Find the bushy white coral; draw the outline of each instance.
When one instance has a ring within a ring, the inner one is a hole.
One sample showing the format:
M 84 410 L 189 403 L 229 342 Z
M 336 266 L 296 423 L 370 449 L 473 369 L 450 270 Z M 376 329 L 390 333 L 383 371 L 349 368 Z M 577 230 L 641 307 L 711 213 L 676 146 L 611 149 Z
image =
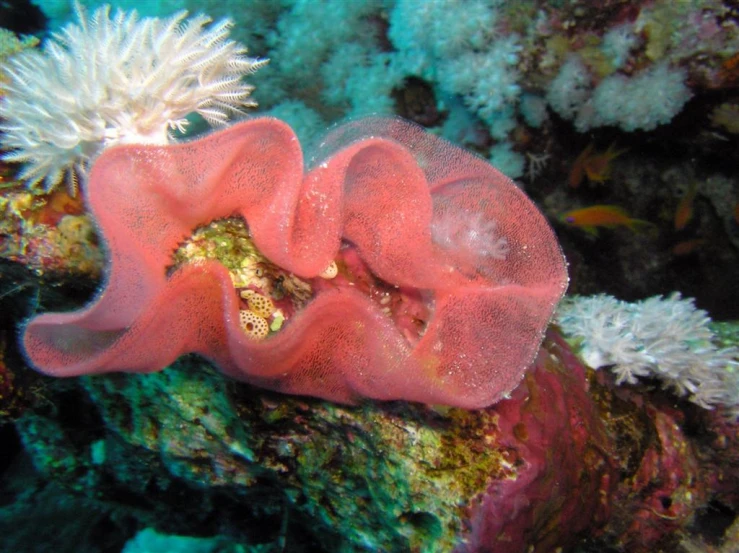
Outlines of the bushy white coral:
M 561 303 L 557 311 L 557 321 L 565 334 L 581 342 L 580 355 L 586 363 L 596 369 L 611 365 L 619 383 L 635 383 L 638 377 L 651 377 L 661 380 L 665 387 L 705 408 L 723 405 L 739 413 L 739 352 L 735 349 L 720 349 L 713 344 L 714 335 L 708 325 L 710 319 L 706 312 L 696 308 L 692 299 L 682 299 L 678 292 L 666 297 L 658 296 L 634 303 L 628 303 L 607 295 L 598 295 L 590 297 L 571 296 Z
M 375 41 L 371 16 L 381 5 L 381 0 L 363 0 L 320 2 L 313 0 L 284 0 L 282 3 L 285 9 L 276 24 L 277 28 L 270 33 L 268 40 L 272 47 L 275 59 L 279 61 L 280 71 L 302 86 L 314 82 L 322 64 L 326 63 L 331 53 L 345 43 L 359 43 L 366 49 L 373 49 Z
M 319 71 L 326 87 L 322 95 L 328 105 L 349 107 L 347 114 L 352 117 L 370 114 L 394 114 L 393 89 L 402 85 L 405 74 L 398 66 L 396 56 L 386 53 L 374 52 L 372 48 L 353 42 L 348 42 L 337 47 Z
M 484 50 L 479 52 L 473 51 L 464 52 L 454 57 L 440 61 L 440 69 L 446 77 L 443 86 L 451 92 L 463 96 L 467 104 L 485 121 L 491 126 L 491 133 L 496 138 L 503 139 L 515 126 L 515 120 L 512 108 L 518 100 L 521 91 L 518 81 L 520 76 L 516 68 L 521 48 L 518 35 L 513 34 L 494 41 Z M 504 125 L 499 124 L 501 120 L 507 121 Z
M 601 47 L 602 52 L 608 57 L 615 69 L 621 68 L 626 62 L 632 50 L 640 44 L 640 38 L 634 31 L 634 25 L 630 23 L 625 23 L 612 28 L 604 35 Z
M 579 55 L 575 54 L 570 54 L 562 65 L 558 74 L 553 80 L 547 94 L 547 100 L 554 110 L 565 119 L 571 120 L 575 118 L 582 107 L 590 98 L 592 91 L 591 77 L 587 68 Z
M 180 12 L 168 19 L 138 17 L 137 13 L 119 11 L 111 18 L 109 6 L 102 6 L 89 16 L 77 4 L 78 24 L 71 23 L 52 36 L 42 50 L 28 50 L 12 58 L 5 69 L 10 81 L 0 104 L 1 131 L 0 144 L 8 152 L 3 159 L 24 164 L 20 177 L 32 188 L 42 183 L 47 192 L 58 185 L 65 175 L 74 188 L 78 174 L 84 175 L 90 162 L 103 148 L 120 143 L 168 143 L 170 130 L 183 130 L 187 123 L 186 115 L 196 112 L 212 125 L 224 124 L 232 115 L 243 113 L 241 108 L 256 105 L 249 95 L 254 88 L 242 81 L 242 77 L 264 65 L 267 61 L 246 57 L 246 47 L 228 39 L 231 22 L 226 19 L 208 27 L 211 19 L 202 14 L 187 20 L 187 12 Z
M 405 67 L 407 72 L 435 82 L 444 93 L 461 96 L 467 106 L 487 124 L 493 137 L 504 140 L 515 125 L 515 108 L 521 93 L 518 65 L 521 46 L 520 37 L 515 33 L 503 34 L 499 28 L 500 8 L 504 3 L 499 0 L 472 0 L 462 3 L 455 0 L 433 0 L 421 2 L 414 0 L 398 0 L 390 13 L 389 37 L 400 54 L 400 60 L 414 61 L 414 67 Z
M 606 77 L 593 89 L 591 73 L 579 55 L 572 53 L 561 67 L 559 73 L 552 82 L 546 97 L 552 108 L 565 119 L 574 120 L 577 131 L 584 132 L 592 128 L 607 126 L 617 126 L 628 132 L 639 130 L 649 131 L 672 120 L 693 95 L 685 83 L 687 76 L 686 70 L 671 67 L 665 63 L 656 64 L 629 77 L 621 73 L 615 73 Z
M 495 35 L 498 18 L 497 7 L 502 3 L 498 0 L 467 0 L 463 6 L 453 0 L 426 0 L 422 2 L 415 0 L 398 0 L 390 13 L 390 23 L 389 36 L 394 45 L 399 49 L 421 50 L 436 58 L 449 59 L 471 49 L 483 49 Z
M 596 126 L 617 125 L 628 132 L 636 130 L 652 130 L 658 126 L 669 122 L 676 114 L 680 112 L 692 95 L 686 84 L 687 72 L 679 68 L 671 68 L 665 63 L 659 63 L 630 77 L 619 74 L 607 76 L 595 89 L 592 97 L 594 116 L 592 120 L 580 118 L 576 123 L 578 130 L 583 131 Z

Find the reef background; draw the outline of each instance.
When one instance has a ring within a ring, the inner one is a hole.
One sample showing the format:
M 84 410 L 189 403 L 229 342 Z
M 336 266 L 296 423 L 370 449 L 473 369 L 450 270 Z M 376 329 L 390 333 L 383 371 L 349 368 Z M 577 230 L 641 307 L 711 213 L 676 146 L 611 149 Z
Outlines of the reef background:
M 82 202 L 61 189 L 42 195 L 17 180 L 17 165 L 0 165 L 0 443 L 5 454 L 0 492 L 0 551 L 203 551 L 574 551 L 737 551 L 739 540 L 739 426 L 722 409 L 706 410 L 662 390 L 656 380 L 617 386 L 612 373 L 586 368 L 553 327 L 534 366 L 512 398 L 483 411 L 443 410 L 399 403 L 347 407 L 269 393 L 224 379 L 198 357 L 185 357 L 163 373 L 54 380 L 29 370 L 17 346 L 19 327 L 34 312 L 78 308 L 94 295 L 103 275 L 104 255 Z M 547 216 L 558 235 L 570 266 L 570 294 L 608 293 L 628 301 L 679 291 L 718 322 L 739 319 L 739 5 L 721 0 L 567 2 L 431 2 L 393 1 L 179 2 L 119 2 L 146 15 L 166 16 L 181 8 L 235 20 L 232 36 L 271 64 L 248 78 L 260 107 L 251 113 L 284 117 L 307 143 L 337 121 L 369 113 L 398 114 L 474 151 L 517 180 Z M 61 2 L 35 7 L 18 3 L 0 8 L 0 26 L 40 39 L 73 16 Z M 598 226 L 596 234 L 566 221 L 568 212 L 597 205 L 615 205 L 649 226 Z M 729 323 L 715 328 L 725 347 L 737 347 L 737 327 Z M 623 117 L 606 112 L 608 90 Z M 0 62 L 19 47 L 15 42 L 0 55 Z M 193 120 L 194 135 L 205 124 Z

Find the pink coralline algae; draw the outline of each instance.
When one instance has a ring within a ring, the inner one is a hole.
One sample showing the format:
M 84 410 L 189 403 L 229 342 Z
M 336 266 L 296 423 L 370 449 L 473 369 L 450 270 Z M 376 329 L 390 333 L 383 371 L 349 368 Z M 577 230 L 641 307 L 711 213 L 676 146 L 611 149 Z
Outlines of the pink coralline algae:
M 496 414 L 496 431 L 491 434 L 497 447 L 509 449 L 509 466 L 515 467 L 516 478 L 491 478 L 486 490 L 470 500 L 466 506 L 468 519 L 465 539 L 453 553 L 482 553 L 551 552 L 574 546 L 580 533 L 601 527 L 611 514 L 611 496 L 616 486 L 618 476 L 615 463 L 611 460 L 613 449 L 606 429 L 599 417 L 598 406 L 589 395 L 585 369 L 558 333 L 550 330 L 530 372 L 514 392 L 510 401 L 501 402 L 487 412 Z
M 327 135 L 308 171 L 304 172 L 302 150 L 292 130 L 279 120 L 261 117 L 189 143 L 165 147 L 129 145 L 109 149 L 94 163 L 84 194 L 110 253 L 110 265 L 105 288 L 91 304 L 78 312 L 43 314 L 32 319 L 25 328 L 23 344 L 32 366 L 49 375 L 68 376 L 116 371 L 151 372 L 160 370 L 185 352 L 196 352 L 210 359 L 227 375 L 270 389 L 349 403 L 363 397 L 385 400 L 398 399 L 473 408 L 490 405 L 513 390 L 536 355 L 546 327 L 568 281 L 564 260 L 553 232 L 540 212 L 514 183 L 484 161 L 402 120 L 370 118 L 342 125 Z M 246 335 L 239 323 L 239 297 L 226 267 L 214 260 L 185 263 L 173 270 L 173 252 L 199 225 L 241 215 L 259 252 L 286 273 L 314 282 L 311 298 L 278 330 L 259 342 Z M 338 263 L 339 277 L 330 282 L 316 277 L 334 263 Z M 388 291 L 390 308 L 372 294 L 380 287 Z
M 629 528 L 619 528 L 621 521 L 617 516 L 608 529 L 611 533 L 619 535 L 621 543 L 627 551 L 641 552 L 654 551 L 659 541 L 686 528 L 694 518 L 696 512 L 707 503 L 706 498 L 712 486 L 708 486 L 702 477 L 696 449 L 682 430 L 679 411 L 665 408 L 661 411 L 650 405 L 645 408 L 653 423 L 656 434 L 654 441 L 642 456 L 639 467 L 630 479 L 626 480 L 614 496 L 613 501 L 616 505 L 632 504 Z

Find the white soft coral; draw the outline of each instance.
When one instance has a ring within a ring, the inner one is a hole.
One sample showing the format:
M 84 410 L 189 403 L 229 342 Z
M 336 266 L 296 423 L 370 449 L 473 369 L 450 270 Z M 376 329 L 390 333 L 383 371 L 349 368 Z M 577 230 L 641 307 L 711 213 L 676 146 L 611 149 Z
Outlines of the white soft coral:
M 232 22 L 224 20 L 206 28 L 211 20 L 203 14 L 187 20 L 184 10 L 168 19 L 139 18 L 136 12 L 119 11 L 111 18 L 109 6 L 102 6 L 87 17 L 78 4 L 78 24 L 69 24 L 47 42 L 43 50 L 28 50 L 11 58 L 4 70 L 9 77 L 0 106 L 1 129 L 0 144 L 7 153 L 3 160 L 24 163 L 20 176 L 32 188 L 42 183 L 47 192 L 58 185 L 65 175 L 74 188 L 77 175 L 85 173 L 91 160 L 104 148 L 119 143 L 168 143 L 170 130 L 184 130 L 187 114 L 196 112 L 212 125 L 222 124 L 245 107 L 256 105 L 249 95 L 254 88 L 242 81 L 242 77 L 264 65 L 267 61 L 246 57 L 246 47 L 227 39 Z
M 590 297 L 570 296 L 558 306 L 556 318 L 564 333 L 580 342 L 580 354 L 584 361 L 594 369 L 611 365 L 619 383 L 636 383 L 639 378 L 650 377 L 662 380 L 663 386 L 705 408 L 722 405 L 739 415 L 739 350 L 732 348 L 720 349 L 714 345 L 714 334 L 708 325 L 711 321 L 706 312 L 696 308 L 692 299 L 682 299 L 678 292 L 666 297 L 652 297 L 636 303 L 626 303 L 606 294 Z

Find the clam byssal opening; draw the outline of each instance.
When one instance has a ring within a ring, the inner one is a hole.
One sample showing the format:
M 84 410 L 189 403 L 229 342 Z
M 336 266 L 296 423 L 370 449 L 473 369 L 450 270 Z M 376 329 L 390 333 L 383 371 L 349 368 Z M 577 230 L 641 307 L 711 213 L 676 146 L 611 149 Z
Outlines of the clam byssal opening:
M 536 355 L 546 327 L 568 283 L 564 259 L 553 232 L 542 214 L 513 182 L 483 160 L 401 119 L 367 118 L 337 126 L 328 133 L 306 167 L 299 141 L 289 126 L 274 118 L 255 118 L 191 142 L 166 146 L 125 145 L 107 150 L 95 161 L 83 192 L 109 252 L 109 268 L 103 290 L 89 306 L 72 313 L 46 313 L 29 320 L 22 339 L 30 364 L 49 375 L 67 376 L 118 371 L 149 372 L 161 370 L 184 353 L 198 352 L 227 375 L 268 389 L 350 403 L 364 398 L 414 401 L 471 408 L 488 406 L 511 392 Z

